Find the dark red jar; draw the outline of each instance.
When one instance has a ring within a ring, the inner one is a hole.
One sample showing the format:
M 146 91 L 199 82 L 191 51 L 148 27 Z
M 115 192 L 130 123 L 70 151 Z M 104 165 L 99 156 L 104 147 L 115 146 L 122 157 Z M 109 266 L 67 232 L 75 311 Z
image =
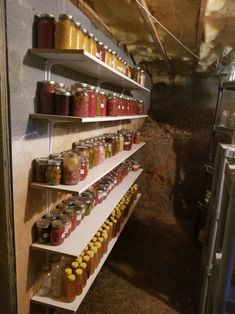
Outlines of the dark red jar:
M 54 81 L 48 81 L 44 80 L 39 86 L 39 91 L 38 96 L 39 94 L 38 112 L 44 114 L 53 114 L 55 113 L 54 104 L 55 83 Z
M 44 157 L 41 157 L 34 159 L 33 164 L 33 168 L 34 180 L 37 182 L 45 183 L 46 181 L 46 171 L 48 163 L 48 158 Z
M 80 158 L 80 179 L 81 181 L 85 179 L 86 178 L 88 174 L 89 164 L 89 159 L 87 158 Z
M 89 104 L 88 105 L 88 116 L 91 117 L 95 117 L 96 115 L 97 101 L 97 97 L 95 89 L 96 88 L 92 86 L 91 85 L 88 89 Z
M 55 113 L 58 115 L 63 115 L 68 116 L 70 112 L 70 101 L 71 93 L 66 91 L 59 91 L 55 92 Z
M 64 242 L 65 234 L 65 230 L 64 225 L 62 221 L 58 219 L 57 219 L 53 221 L 52 222 L 51 226 L 50 241 L 52 245 L 59 245 L 63 243 Z
M 36 43 L 36 47 L 39 48 L 54 48 L 55 44 L 55 17 L 52 15 L 46 14 L 42 14 L 39 18 L 36 29 L 36 36 L 37 38 Z
M 89 98 L 88 94 L 86 90 L 82 88 L 78 88 L 77 90 L 73 92 L 72 99 L 72 115 L 75 116 L 84 117 L 88 117 L 89 113 Z
M 110 116 L 118 116 L 120 114 L 119 109 L 119 99 L 117 98 L 117 94 L 114 93 L 110 95 L 107 102 L 107 115 Z
M 97 48 L 97 52 L 99 56 L 99 59 L 103 62 L 105 62 L 105 57 L 106 51 L 102 42 L 98 42 Z
M 71 220 L 71 231 L 74 231 L 76 229 L 77 225 L 77 218 L 75 213 L 73 209 L 67 209 L 65 212 L 65 214 L 69 216 Z

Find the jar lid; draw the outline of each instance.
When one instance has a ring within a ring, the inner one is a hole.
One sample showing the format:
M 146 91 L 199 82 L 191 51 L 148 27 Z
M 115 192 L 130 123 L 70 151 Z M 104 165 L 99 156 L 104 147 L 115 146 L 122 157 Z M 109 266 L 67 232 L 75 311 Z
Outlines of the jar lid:
M 43 18 L 50 18 L 55 19 L 55 16 L 50 14 L 41 14 L 40 17 Z
M 87 263 L 89 262 L 90 258 L 90 256 L 88 255 L 84 255 L 83 257 L 83 261 Z
M 36 222 L 37 227 L 40 228 L 48 228 L 50 224 L 51 221 L 49 219 L 45 219 L 43 218 L 37 221 Z
M 72 273 L 72 269 L 70 268 L 66 268 L 64 272 L 66 276 L 67 275 L 71 275 Z
M 71 221 L 70 217 L 66 214 L 60 214 L 59 216 L 60 220 L 64 223 L 70 223 Z
M 90 86 L 89 85 L 88 90 L 95 90 L 97 88 L 94 86 Z
M 83 269 L 86 269 L 87 267 L 87 263 L 83 262 L 81 263 L 80 263 L 79 267 Z
M 72 262 L 71 266 L 73 267 L 71 268 L 78 268 L 79 265 L 77 261 L 73 261 L 75 262 Z
M 118 54 L 114 51 L 112 51 L 113 56 L 114 55 L 116 55 Z
M 81 23 L 77 22 L 75 22 L 75 25 L 80 28 L 81 27 Z
M 64 226 L 62 220 L 58 219 L 57 219 L 53 221 L 52 222 L 52 228 L 60 228 Z
M 44 80 L 43 79 L 42 84 L 48 84 L 55 85 L 55 81 L 49 80 Z
M 64 14 L 60 14 L 59 17 L 59 19 L 68 19 L 73 20 L 73 16 L 71 15 Z
M 48 165 L 61 165 L 61 160 L 51 159 L 48 160 Z
M 59 82 L 61 83 L 55 83 L 56 87 L 60 87 L 64 88 L 65 87 L 65 83 Z
M 84 28 L 82 29 L 83 33 L 88 34 L 88 33 L 87 29 Z
M 144 73 L 144 70 L 142 68 L 141 73 Z
M 112 53 L 112 49 L 108 48 L 108 52 L 111 53 Z
M 94 34 L 90 33 L 89 32 L 89 36 L 92 38 L 94 38 Z
M 81 276 L 83 274 L 83 270 L 81 268 L 77 268 L 76 271 L 75 271 L 77 276 Z
M 74 282 L 76 278 L 74 274 L 71 274 L 67 276 L 67 278 L 70 282 Z
M 66 212 L 64 213 L 70 217 L 76 216 L 75 215 L 75 213 L 73 209 L 68 209 L 65 211 Z
M 101 46 L 103 46 L 103 42 L 99 41 L 98 44 Z
M 40 163 L 47 164 L 48 162 L 48 158 L 46 157 L 39 157 L 34 160 L 38 163 Z

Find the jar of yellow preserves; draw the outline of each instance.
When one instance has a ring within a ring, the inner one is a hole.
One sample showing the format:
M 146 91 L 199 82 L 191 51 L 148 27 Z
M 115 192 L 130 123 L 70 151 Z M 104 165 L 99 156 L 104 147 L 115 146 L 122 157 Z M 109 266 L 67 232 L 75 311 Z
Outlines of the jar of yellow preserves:
M 60 14 L 59 16 L 59 20 L 56 24 L 55 41 L 55 48 L 58 49 L 76 49 L 76 29 L 74 21 L 72 16 L 70 15 L 64 14 Z
M 84 36 L 82 31 L 81 24 L 77 22 L 75 22 L 76 32 L 76 49 L 83 49 L 84 40 Z
M 97 46 L 94 36 L 95 35 L 90 33 L 89 35 L 90 45 L 90 50 L 89 52 L 95 57 L 96 57 L 97 51 Z
M 83 47 L 84 50 L 88 52 L 90 51 L 90 42 L 87 29 L 82 29 L 84 38 Z

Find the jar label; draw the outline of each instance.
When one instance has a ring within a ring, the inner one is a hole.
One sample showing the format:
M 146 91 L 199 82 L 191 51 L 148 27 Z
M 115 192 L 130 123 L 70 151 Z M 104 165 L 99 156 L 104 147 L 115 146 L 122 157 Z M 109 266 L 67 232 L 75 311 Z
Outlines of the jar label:
M 84 174 L 85 172 L 85 170 L 84 169 L 80 169 L 80 174 Z
M 102 102 L 100 105 L 100 108 L 104 108 L 104 104 Z

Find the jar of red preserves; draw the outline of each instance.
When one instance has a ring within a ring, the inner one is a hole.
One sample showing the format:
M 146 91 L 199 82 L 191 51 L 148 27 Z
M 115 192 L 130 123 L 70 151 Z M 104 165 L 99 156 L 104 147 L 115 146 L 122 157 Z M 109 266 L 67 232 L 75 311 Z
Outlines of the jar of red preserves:
M 55 94 L 55 113 L 58 115 L 63 115 L 68 116 L 70 113 L 70 101 L 71 93 L 66 91 L 56 91 Z
M 88 96 L 89 100 L 88 107 L 88 116 L 91 117 L 95 117 L 96 115 L 97 102 L 97 98 L 95 88 L 94 86 L 90 86 L 88 89 Z
M 77 225 L 77 218 L 75 213 L 74 210 L 69 208 L 69 210 L 68 208 L 65 212 L 66 215 L 68 215 L 71 221 L 71 231 L 74 231 L 76 229 Z
M 117 95 L 118 94 L 114 93 L 110 95 L 107 102 L 107 115 L 110 116 L 118 116 L 119 112 L 118 101 Z
M 52 221 L 51 228 L 50 239 L 50 243 L 53 245 L 59 245 L 63 243 L 64 242 L 65 234 L 65 228 L 63 222 L 59 219 L 55 219 L 57 220 Z
M 86 90 L 82 88 L 78 88 L 73 92 L 72 99 L 72 115 L 82 117 L 88 117 L 89 113 L 89 98 L 88 94 Z
M 100 104 L 100 116 L 106 116 L 107 112 L 107 98 L 104 92 L 100 92 L 101 101 Z
M 86 178 L 88 174 L 89 164 L 89 159 L 87 158 L 80 158 L 80 179 L 81 181 L 85 179 Z
M 44 114 L 53 114 L 55 113 L 54 104 L 55 83 L 54 81 L 45 81 L 47 80 L 41 82 L 43 83 L 39 85 L 41 85 L 39 88 L 39 95 L 38 112 Z
M 36 43 L 37 48 L 54 48 L 55 44 L 55 18 L 53 15 L 47 14 L 40 15 L 37 25 L 36 30 L 37 45 Z
M 103 62 L 105 62 L 105 54 L 106 52 L 104 46 L 102 42 L 98 42 L 97 50 L 98 56 L 99 54 L 99 59 Z

